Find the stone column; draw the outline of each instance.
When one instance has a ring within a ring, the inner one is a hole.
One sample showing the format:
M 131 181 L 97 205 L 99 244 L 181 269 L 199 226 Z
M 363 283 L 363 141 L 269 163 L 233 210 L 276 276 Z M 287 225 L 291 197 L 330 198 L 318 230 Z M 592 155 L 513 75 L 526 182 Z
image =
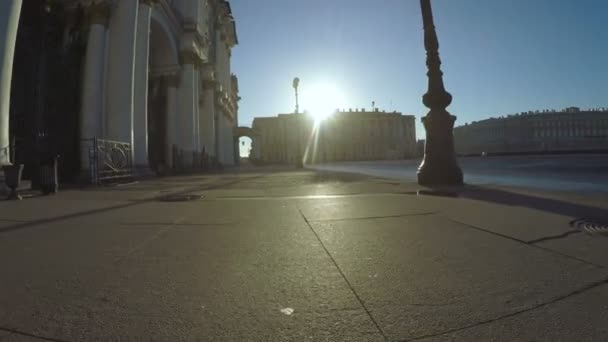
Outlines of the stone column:
M 139 2 L 132 0 L 115 1 L 110 21 L 109 34 L 109 48 L 107 90 L 106 127 L 105 136 L 109 139 L 133 144 L 134 85 L 135 79 L 135 61 L 137 22 L 138 16 Z
M 202 145 L 200 125 L 201 119 L 200 120 L 201 113 L 200 98 L 201 94 L 200 93 L 201 89 L 200 80 L 200 74 L 196 68 L 196 82 L 194 85 L 194 98 L 195 102 L 194 115 L 194 144 L 195 148 L 194 149 L 198 152 L 202 151 Z
M 148 87 L 149 65 L 150 35 L 150 23 L 152 10 L 153 0 L 140 0 L 137 24 L 137 31 L 135 61 L 134 96 L 134 110 L 133 129 L 134 141 L 133 145 L 134 153 L 134 164 L 139 173 L 147 173 L 149 169 L 148 142 Z
M 0 166 L 11 165 L 9 150 L 10 141 L 9 122 L 10 98 L 14 52 L 22 2 L 21 0 L 2 0 L 0 3 Z
M 201 111 L 200 126 L 200 131 L 203 144 L 208 154 L 212 156 L 216 156 L 215 138 L 216 134 L 215 127 L 215 78 L 212 65 L 207 64 L 202 68 L 202 72 L 201 74 L 203 78 L 202 86 L 203 106 Z
M 233 126 L 234 128 L 234 122 L 227 118 L 226 119 L 225 133 L 226 155 L 226 164 L 231 166 L 235 165 L 235 144 Z
M 80 118 L 80 140 L 91 139 L 102 135 L 102 125 L 104 102 L 103 96 L 104 92 L 105 67 L 106 57 L 106 37 L 109 13 L 110 9 L 106 3 L 93 4 L 90 8 L 90 21 L 83 76 L 82 98 Z M 89 150 L 92 146 L 90 142 L 83 141 L 81 146 L 81 164 L 83 171 L 89 170 Z
M 173 146 L 175 145 L 179 146 L 179 133 L 177 130 L 177 114 L 179 110 L 178 105 L 178 91 L 179 79 L 177 75 L 165 76 L 165 83 L 167 87 L 167 104 L 166 113 L 167 117 L 166 136 L 167 141 L 166 142 L 167 147 L 166 150 L 166 161 L 169 167 L 173 167 Z
M 179 109 L 176 124 L 176 129 L 178 133 L 178 145 L 186 154 L 185 162 L 189 164 L 192 152 L 197 150 L 196 139 L 196 121 L 195 117 L 198 113 L 198 99 L 197 86 L 199 81 L 197 65 L 198 61 L 196 57 L 191 53 L 183 51 L 180 57 L 182 66 L 179 88 Z
M 221 159 L 221 147 L 222 129 L 221 131 L 222 119 L 221 96 L 221 85 L 216 83 L 215 86 L 214 93 L 213 91 L 214 105 L 213 117 L 214 135 L 215 155 L 218 161 L 222 160 Z

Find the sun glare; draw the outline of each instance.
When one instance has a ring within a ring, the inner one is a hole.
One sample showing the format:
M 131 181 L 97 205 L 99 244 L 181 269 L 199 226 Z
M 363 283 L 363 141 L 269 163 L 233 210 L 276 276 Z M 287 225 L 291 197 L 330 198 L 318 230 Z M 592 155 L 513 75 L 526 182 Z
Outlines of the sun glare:
M 303 92 L 303 101 L 304 107 L 314 118 L 317 123 L 325 119 L 335 112 L 339 108 L 345 105 L 343 95 L 338 88 L 333 85 L 327 84 L 321 84 L 310 88 L 308 92 Z

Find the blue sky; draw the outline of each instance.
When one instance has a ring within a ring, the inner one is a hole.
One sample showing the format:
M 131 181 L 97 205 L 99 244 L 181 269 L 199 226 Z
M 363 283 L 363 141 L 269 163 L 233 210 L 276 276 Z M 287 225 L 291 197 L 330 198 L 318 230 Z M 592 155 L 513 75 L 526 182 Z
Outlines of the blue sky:
M 232 71 L 238 75 L 241 95 L 239 121 L 240 125 L 250 125 L 254 117 L 275 115 L 293 110 L 293 91 L 290 85 L 294 76 L 301 77 L 301 92 L 322 83 L 333 85 L 340 90 L 348 102 L 345 107 L 370 108 L 372 100 L 382 109 L 417 115 L 417 138 L 425 138 L 419 118 L 428 111 L 421 103 L 421 97 L 426 90 L 426 70 L 419 0 L 231 0 L 240 42 L 232 54 Z M 449 111 L 458 117 L 457 125 L 480 119 L 530 110 L 569 107 L 608 107 L 608 0 L 432 0 L 440 46 L 446 89 L 455 96 Z M 309 105 L 303 100 L 301 107 L 305 108 Z

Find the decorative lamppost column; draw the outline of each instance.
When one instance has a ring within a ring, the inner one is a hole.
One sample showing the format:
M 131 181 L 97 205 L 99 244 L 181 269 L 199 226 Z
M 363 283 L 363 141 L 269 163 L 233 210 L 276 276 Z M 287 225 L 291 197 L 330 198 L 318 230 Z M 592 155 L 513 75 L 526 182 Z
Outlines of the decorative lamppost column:
M 423 104 L 431 110 L 422 120 L 426 132 L 425 155 L 417 173 L 419 185 L 463 185 L 463 175 L 455 156 L 453 133 L 454 124 L 456 117 L 451 115 L 446 109 L 451 103 L 453 97 L 445 90 L 443 82 L 443 74 L 441 70 L 441 61 L 439 55 L 439 44 L 435 29 L 430 0 L 420 0 L 423 20 L 425 48 L 427 53 L 428 83 L 428 91 L 423 97 Z

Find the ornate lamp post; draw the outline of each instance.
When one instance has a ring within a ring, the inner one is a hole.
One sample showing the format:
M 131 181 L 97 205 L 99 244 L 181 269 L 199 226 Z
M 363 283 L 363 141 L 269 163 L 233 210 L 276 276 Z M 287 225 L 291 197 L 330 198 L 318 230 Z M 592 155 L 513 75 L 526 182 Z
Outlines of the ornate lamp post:
M 299 108 L 298 91 L 300 79 L 297 76 L 293 81 L 293 86 L 295 93 L 295 113 L 298 114 L 299 112 Z
M 438 50 L 439 46 L 435 28 L 430 0 L 420 0 L 423 20 L 425 48 L 427 53 L 428 83 L 428 91 L 423 97 L 423 104 L 431 110 L 422 120 L 426 131 L 426 138 L 424 159 L 419 167 L 417 175 L 419 184 L 431 186 L 436 185 L 463 185 L 463 175 L 456 159 L 454 148 L 453 129 L 456 117 L 451 115 L 446 109 L 451 103 L 453 97 L 445 90 L 443 82 L 443 74 L 440 67 L 441 63 Z

